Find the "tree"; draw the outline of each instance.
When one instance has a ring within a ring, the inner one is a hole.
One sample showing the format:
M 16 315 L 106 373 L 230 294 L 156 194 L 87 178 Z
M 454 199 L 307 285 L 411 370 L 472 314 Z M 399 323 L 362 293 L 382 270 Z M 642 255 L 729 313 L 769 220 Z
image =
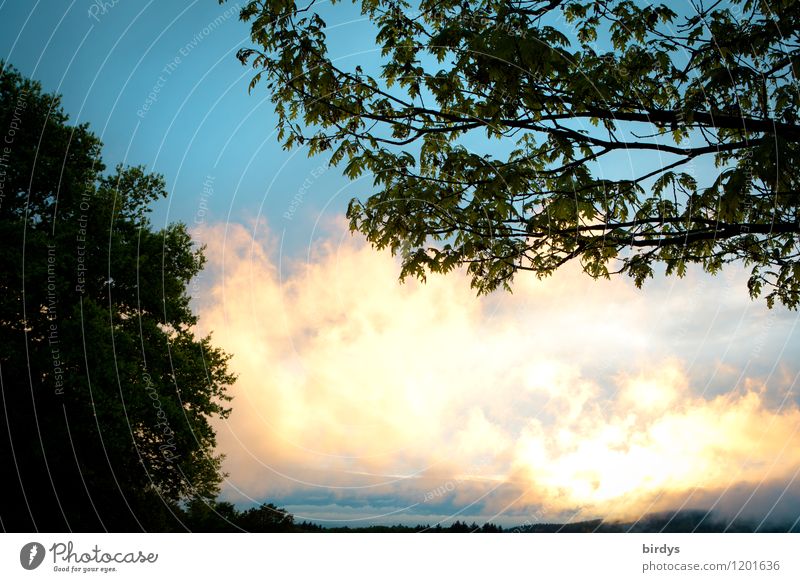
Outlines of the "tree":
M 510 287 L 516 271 L 529 269 L 541 277 L 576 259 L 592 278 L 625 272 L 640 287 L 660 263 L 667 273 L 682 276 L 693 262 L 712 274 L 733 261 L 750 266 L 749 293 L 796 309 L 800 295 L 799 233 L 800 126 L 798 122 L 800 1 L 696 1 L 679 8 L 624 0 L 419 0 L 360 0 L 361 11 L 374 26 L 382 60 L 378 69 L 341 65 L 328 54 L 325 24 L 313 0 L 298 6 L 293 0 L 247 1 L 240 18 L 251 23 L 253 46 L 239 51 L 239 60 L 255 69 L 251 90 L 264 78 L 279 118 L 278 129 L 286 147 L 307 146 L 310 155 L 327 151 L 349 178 L 372 174 L 375 188 L 364 201 L 352 200 L 348 210 L 351 229 L 360 231 L 378 248 L 388 247 L 402 259 L 401 278 L 465 266 L 479 294 Z
M 235 380 L 228 370 L 228 355 L 192 331 L 197 319 L 190 310 L 187 284 L 204 266 L 202 249 L 195 248 L 184 224 L 177 223 L 155 230 L 148 219 L 149 204 L 166 196 L 164 178 L 146 173 L 143 168 L 118 166 L 108 174 L 100 158 L 101 143 L 85 124 L 70 126 L 57 95 L 43 94 L 40 84 L 24 78 L 12 67 L 0 61 L 0 127 L 6 136 L 0 150 L 0 350 L 0 440 L 5 479 L 0 521 L 4 530 L 27 531 L 181 529 L 181 503 L 194 499 L 213 500 L 222 478 L 211 419 L 228 416 L 226 388 Z
M 238 519 L 237 523 L 243 530 L 251 532 L 289 532 L 295 530 L 294 523 L 294 516 L 284 509 L 280 508 L 270 502 L 269 504 L 263 504 L 256 508 L 252 508 L 242 512 Z
M 241 515 L 232 503 L 219 501 L 213 502 L 202 499 L 192 499 L 185 507 L 186 518 L 185 523 L 192 532 L 213 533 L 226 533 L 243 531 L 236 524 Z

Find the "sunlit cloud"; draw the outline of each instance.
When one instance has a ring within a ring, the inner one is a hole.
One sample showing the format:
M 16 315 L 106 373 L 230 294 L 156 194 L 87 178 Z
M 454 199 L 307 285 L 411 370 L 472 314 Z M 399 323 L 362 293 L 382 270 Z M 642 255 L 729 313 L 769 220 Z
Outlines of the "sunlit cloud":
M 387 499 L 413 515 L 442 501 L 476 507 L 490 517 L 499 512 L 552 517 L 636 517 L 649 511 L 714 505 L 734 512 L 745 503 L 731 504 L 731 496 L 797 488 L 796 472 L 800 466 L 800 411 L 791 392 L 798 371 L 787 355 L 796 352 L 794 312 L 768 312 L 745 297 L 744 274 L 736 270 L 712 281 L 693 272 L 683 281 L 654 281 L 642 292 L 623 279 L 594 282 L 571 266 L 546 281 L 520 275 L 512 293 L 476 298 L 462 272 L 399 284 L 397 261 L 333 225 L 302 260 L 279 256 L 279 235 L 266 229 L 222 224 L 202 226 L 194 235 L 208 246 L 209 265 L 194 289 L 202 330 L 214 332 L 214 342 L 235 355 L 231 366 L 239 374 L 231 418 L 218 426 L 220 450 L 226 454 L 226 496 L 238 501 L 304 497 L 327 504 L 361 502 L 368 513 Z
M 580 507 L 585 511 L 620 517 L 635 517 L 645 511 L 668 509 L 658 498 L 665 493 L 689 492 L 692 488 L 721 491 L 742 483 L 757 485 L 779 481 L 789 482 L 800 465 L 800 410 L 794 405 L 776 411 L 767 409 L 761 392 L 745 389 L 709 399 L 693 394 L 678 362 L 670 362 L 635 376 L 619 376 L 616 397 L 604 402 L 591 381 L 565 376 L 553 379 L 547 389 L 551 399 L 549 407 L 556 411 L 556 422 L 549 425 L 533 418 L 517 442 L 517 465 L 536 502 L 557 508 Z M 585 383 L 584 389 L 571 389 Z

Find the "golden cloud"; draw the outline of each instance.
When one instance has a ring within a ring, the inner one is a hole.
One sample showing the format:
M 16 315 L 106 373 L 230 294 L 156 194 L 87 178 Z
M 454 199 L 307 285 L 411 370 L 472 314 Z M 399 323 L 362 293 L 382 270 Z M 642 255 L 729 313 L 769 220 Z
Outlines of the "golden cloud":
M 549 426 L 533 418 L 517 441 L 516 458 L 517 478 L 525 479 L 533 501 L 557 510 L 578 507 L 584 512 L 614 517 L 630 517 L 651 511 L 670 509 L 679 493 L 689 494 L 694 489 L 722 492 L 743 483 L 757 486 L 778 481 L 790 481 L 800 465 L 800 410 L 794 405 L 775 411 L 768 409 L 762 392 L 746 389 L 708 398 L 690 392 L 688 379 L 678 362 L 672 361 L 633 376 L 620 375 L 617 384 L 618 392 L 610 399 L 597 399 L 598 389 L 589 381 L 578 378 L 556 378 L 547 389 L 551 397 L 548 407 L 554 409 L 557 420 Z M 589 387 L 577 390 L 572 387 L 583 383 Z
M 427 283 L 397 282 L 398 265 L 390 255 L 370 248 L 360 238 L 329 236 L 302 263 L 277 256 L 277 245 L 237 224 L 202 226 L 194 235 L 208 246 L 209 266 L 194 291 L 203 332 L 213 330 L 215 342 L 233 354 L 232 367 L 238 374 L 231 418 L 217 428 L 230 477 L 229 489 L 257 499 L 288 494 L 304 486 L 356 496 L 398 490 L 418 501 L 430 484 L 453 478 L 459 483 L 505 484 L 517 492 L 510 497 L 513 507 L 541 507 L 549 514 L 573 510 L 585 515 L 625 516 L 661 509 L 699 491 L 720 493 L 746 483 L 749 487 L 790 481 L 800 465 L 800 409 L 787 395 L 793 379 L 784 372 L 777 390 L 769 393 L 759 377 L 737 378 L 741 368 L 717 357 L 721 335 L 695 333 L 699 317 L 715 309 L 751 309 L 734 298 L 708 294 L 709 283 L 699 275 L 681 283 L 690 295 L 699 288 L 689 306 L 671 286 L 654 286 L 645 294 L 620 278 L 596 283 L 572 267 L 547 280 L 519 276 L 513 293 L 476 299 L 463 273 L 429 277 Z M 703 375 L 680 348 L 688 343 L 694 356 L 706 349 L 705 360 L 717 381 L 697 386 Z M 465 485 L 455 492 L 467 504 L 475 490 Z M 746 321 L 758 326 L 764 315 L 754 309 Z

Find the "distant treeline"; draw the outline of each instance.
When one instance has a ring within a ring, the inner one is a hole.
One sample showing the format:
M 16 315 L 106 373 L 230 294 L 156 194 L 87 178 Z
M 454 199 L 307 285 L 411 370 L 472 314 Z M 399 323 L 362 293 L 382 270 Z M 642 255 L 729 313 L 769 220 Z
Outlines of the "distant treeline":
M 389 526 L 383 525 L 378 525 L 363 527 L 327 527 L 305 521 L 298 525 L 298 531 L 302 532 L 357 533 L 503 533 L 511 530 L 505 529 L 501 526 L 490 523 L 480 525 L 475 522 L 470 524 L 460 521 L 456 521 L 444 527 L 440 524 L 415 525 L 411 526 L 398 524 Z
M 729 521 L 712 512 L 700 511 L 686 511 L 650 514 L 634 522 L 606 521 L 600 519 L 569 523 L 544 523 L 505 527 L 490 522 L 481 524 L 457 520 L 447 526 L 440 523 L 419 525 L 376 525 L 360 527 L 330 527 L 307 521 L 297 523 L 293 515 L 286 510 L 269 503 L 242 512 L 228 502 L 217 502 L 212 505 L 196 503 L 186 508 L 186 525 L 191 531 L 206 532 L 232 532 L 236 531 L 257 532 L 332 533 L 662 533 L 716 533 L 791 532 L 800 533 L 800 527 L 793 522 L 763 524 L 741 520 Z

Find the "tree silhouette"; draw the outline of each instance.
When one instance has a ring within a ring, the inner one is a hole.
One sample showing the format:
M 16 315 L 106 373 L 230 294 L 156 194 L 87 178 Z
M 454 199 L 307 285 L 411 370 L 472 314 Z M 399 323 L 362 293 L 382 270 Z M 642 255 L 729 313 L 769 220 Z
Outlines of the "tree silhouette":
M 236 524 L 241 515 L 234 505 L 228 502 L 206 500 L 197 498 L 189 501 L 184 508 L 185 517 L 183 521 L 187 528 L 193 532 L 212 533 L 239 532 L 243 530 Z
M 284 509 L 279 508 L 270 502 L 269 504 L 263 504 L 256 508 L 252 508 L 243 512 L 239 517 L 237 521 L 238 525 L 246 531 L 253 532 L 286 532 L 294 530 L 294 517 Z
M 86 124 L 71 126 L 57 96 L 43 93 L 39 84 L 24 78 L 7 63 L 0 62 L 0 126 L 6 137 L 0 148 L 0 344 L 0 440 L 0 454 L 5 473 L 0 520 L 5 531 L 160 530 L 182 528 L 180 503 L 192 499 L 213 500 L 222 478 L 210 418 L 228 416 L 226 388 L 235 380 L 227 368 L 228 356 L 191 330 L 197 320 L 190 310 L 186 284 L 201 270 L 204 260 L 201 249 L 195 249 L 184 224 L 172 224 L 156 231 L 148 221 L 149 203 L 166 196 L 163 179 L 140 168 L 118 166 L 108 174 L 100 158 L 101 144 Z
M 363 232 L 371 243 L 402 256 L 402 277 L 447 271 L 464 264 L 478 293 L 510 287 L 515 273 L 527 269 L 543 277 L 575 259 L 592 278 L 625 272 L 640 286 L 660 263 L 668 273 L 683 276 L 691 262 L 714 274 L 730 261 L 750 265 L 749 294 L 796 309 L 800 297 L 799 218 L 800 172 L 799 3 L 744 0 L 683 5 L 680 16 L 669 6 L 618 0 L 420 0 L 361 0 L 361 11 L 374 26 L 382 61 L 373 72 L 330 57 L 326 40 L 326 25 L 313 0 L 301 4 L 271 0 L 246 2 L 240 16 L 251 23 L 253 47 L 240 50 L 239 59 L 255 69 L 251 90 L 264 78 L 279 117 L 280 135 L 287 147 L 306 146 L 311 155 L 327 151 L 350 178 L 371 174 L 375 184 L 365 200 L 352 200 L 348 212 L 351 228 Z

